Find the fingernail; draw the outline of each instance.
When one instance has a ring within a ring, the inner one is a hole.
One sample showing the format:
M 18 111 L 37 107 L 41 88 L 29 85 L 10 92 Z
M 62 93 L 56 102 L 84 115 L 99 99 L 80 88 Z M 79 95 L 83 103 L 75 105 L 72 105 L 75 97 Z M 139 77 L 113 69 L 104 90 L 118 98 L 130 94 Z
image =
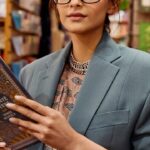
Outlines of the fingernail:
M 10 123 L 11 122 L 15 121 L 15 118 L 9 118 Z
M 6 107 L 10 107 L 14 105 L 13 103 L 8 103 L 7 102 Z
M 16 98 L 14 99 L 19 99 L 23 96 L 17 95 L 13 96 Z
M 22 127 L 18 127 L 18 129 L 22 131 L 24 129 Z
M 6 143 L 4 142 L 0 142 L 0 147 L 2 147 L 6 146 Z

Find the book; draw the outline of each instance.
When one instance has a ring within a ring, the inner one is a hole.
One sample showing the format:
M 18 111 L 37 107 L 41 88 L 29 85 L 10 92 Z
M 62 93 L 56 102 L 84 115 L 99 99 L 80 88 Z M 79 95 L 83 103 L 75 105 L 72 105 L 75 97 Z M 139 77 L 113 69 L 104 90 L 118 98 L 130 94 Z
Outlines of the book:
M 6 106 L 6 105 L 8 102 L 13 103 L 15 103 L 14 95 L 22 95 L 26 97 L 31 98 L 31 97 L 28 93 L 19 82 L 15 77 L 9 68 L 5 63 L 1 57 L 0 59 L 0 142 L 6 142 L 7 146 L 11 148 L 11 150 L 17 150 L 22 149 L 27 146 L 35 142 L 37 142 L 37 139 L 26 133 L 19 130 L 17 125 L 15 125 L 9 122 L 9 118 L 14 117 L 20 118 L 22 119 L 29 120 L 29 119 L 20 114 L 8 109 Z
M 26 36 L 19 35 L 15 36 L 12 36 L 12 42 L 13 48 L 17 56 L 21 56 L 34 55 L 38 54 L 40 39 L 40 37 L 39 36 L 35 36 L 29 35 L 30 36 L 26 35 Z
M 12 11 L 12 18 L 15 29 L 16 29 L 20 30 L 21 28 L 21 12 L 17 11 Z
M 15 52 L 17 56 L 21 56 L 24 55 L 23 44 L 23 36 L 12 36 L 11 40 L 12 38 L 12 44 Z
M 0 0 L 0 17 L 6 17 L 6 0 Z
M 0 49 L 4 49 L 5 47 L 5 36 L 4 29 L 0 27 Z

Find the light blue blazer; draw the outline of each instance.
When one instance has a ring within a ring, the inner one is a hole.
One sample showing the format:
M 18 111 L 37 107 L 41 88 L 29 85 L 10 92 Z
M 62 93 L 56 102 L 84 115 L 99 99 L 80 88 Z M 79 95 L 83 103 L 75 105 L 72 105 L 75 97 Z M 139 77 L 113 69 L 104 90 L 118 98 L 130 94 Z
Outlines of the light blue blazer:
M 77 98 L 75 106 L 69 119 L 71 126 L 77 131 L 98 144 L 99 144 L 110 150 L 150 150 L 150 55 L 140 51 L 116 44 L 110 37 L 108 33 L 105 32 L 100 43 L 98 45 L 92 58 L 80 92 Z M 66 59 L 71 49 L 71 42 L 65 48 L 53 53 L 34 62 L 28 65 L 21 71 L 20 80 L 23 85 L 35 100 L 45 105 L 52 106 L 56 89 L 64 67 Z M 41 150 L 45 147 L 41 142 L 28 147 L 28 150 Z

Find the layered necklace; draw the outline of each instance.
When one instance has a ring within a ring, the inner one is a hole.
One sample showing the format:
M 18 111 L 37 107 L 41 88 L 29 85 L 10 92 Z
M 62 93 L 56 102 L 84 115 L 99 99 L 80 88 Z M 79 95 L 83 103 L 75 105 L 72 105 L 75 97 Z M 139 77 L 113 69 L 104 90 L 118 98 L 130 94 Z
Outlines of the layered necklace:
M 90 61 L 89 60 L 83 63 L 76 61 L 76 60 L 73 55 L 72 52 L 71 52 L 69 60 L 69 64 L 72 71 L 78 74 L 85 75 L 87 71 L 88 67 Z

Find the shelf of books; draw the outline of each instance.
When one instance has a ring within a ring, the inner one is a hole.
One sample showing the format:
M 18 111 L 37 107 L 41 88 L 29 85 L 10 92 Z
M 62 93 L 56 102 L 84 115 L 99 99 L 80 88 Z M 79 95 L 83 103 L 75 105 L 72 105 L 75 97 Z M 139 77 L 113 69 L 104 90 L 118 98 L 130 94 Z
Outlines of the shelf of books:
M 5 11 L 5 15 L 0 15 L 0 22 L 5 22 L 3 26 L 3 30 L 0 26 L 0 50 L 2 50 L 1 55 L 5 61 L 5 62 L 11 66 L 13 72 L 18 76 L 18 74 L 21 68 L 28 63 L 29 63 L 34 60 L 35 60 L 38 54 L 40 40 L 41 34 L 41 21 L 40 14 L 41 0 L 32 0 L 28 1 L 24 0 L 0 0 L 0 6 L 3 1 L 3 11 L 4 9 Z M 0 14 L 2 13 L 1 11 L 2 9 L 0 9 Z M 5 17 L 5 19 L 2 18 Z
M 128 33 L 129 29 L 129 10 L 128 12 L 129 6 L 129 0 L 122 0 L 120 5 L 120 9 L 116 14 L 112 15 L 109 17 L 110 21 L 110 27 L 111 31 L 110 34 L 115 41 L 122 44 L 127 45 L 128 45 L 128 35 L 129 31 Z
M 149 53 L 150 53 L 150 16 L 149 18 L 150 14 L 150 1 L 148 0 L 140 0 L 138 4 L 138 13 L 135 17 L 135 20 L 138 20 L 138 22 L 134 21 L 134 28 L 135 26 L 134 30 L 137 26 L 138 30 L 138 35 L 137 39 L 134 35 L 134 41 L 137 41 L 137 44 L 136 45 L 138 49 L 145 51 Z

